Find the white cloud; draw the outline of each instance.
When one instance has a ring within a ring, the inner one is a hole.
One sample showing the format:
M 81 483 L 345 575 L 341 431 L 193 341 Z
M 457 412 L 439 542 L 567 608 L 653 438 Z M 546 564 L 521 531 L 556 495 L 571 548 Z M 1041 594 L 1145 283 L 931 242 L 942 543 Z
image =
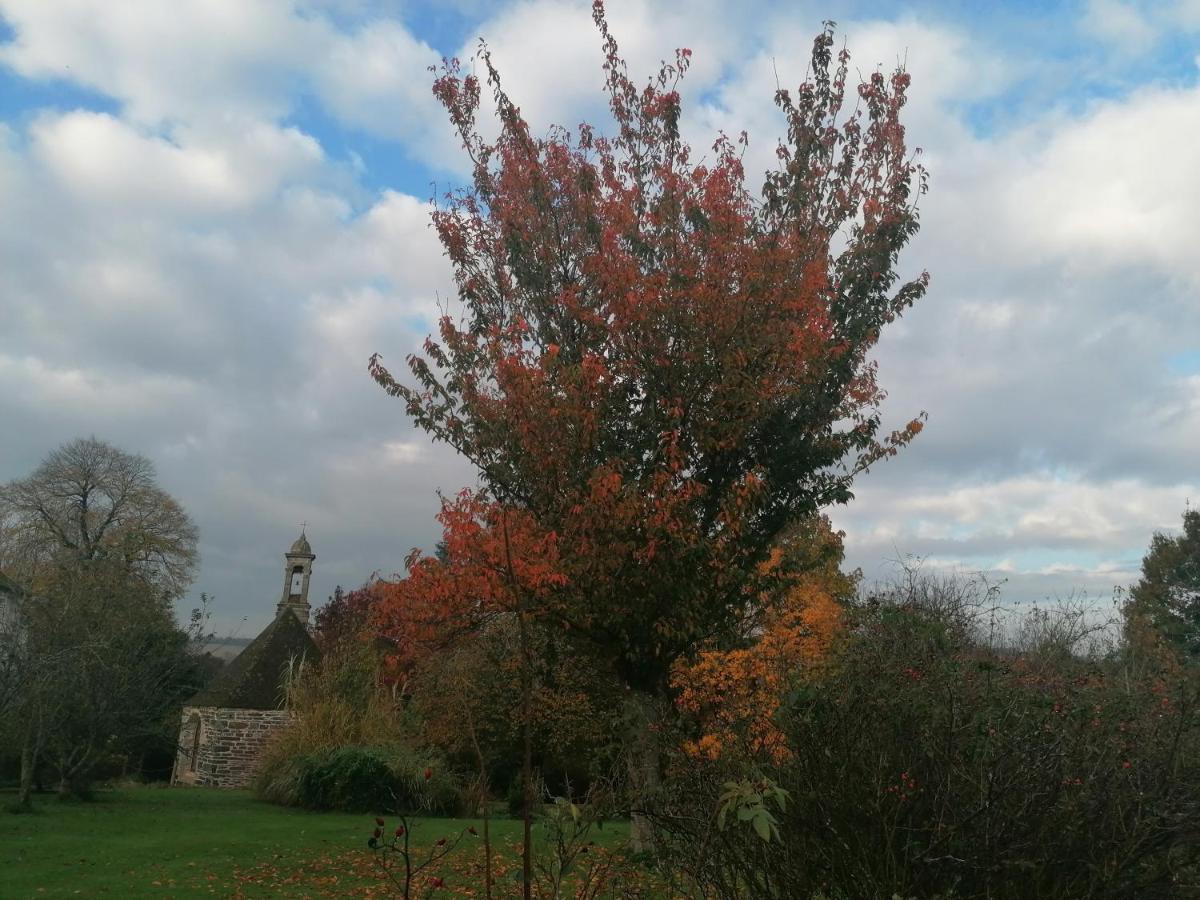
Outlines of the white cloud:
M 384 455 L 387 460 L 396 464 L 405 465 L 420 461 L 426 448 L 416 441 L 391 441 L 384 443 L 383 448 Z
M 1200 29 L 1200 0 L 1177 0 L 1172 11 L 1172 17 L 1175 22 L 1182 27 L 1189 30 Z
M 520 0 L 500 9 L 477 27 L 458 53 L 468 71 L 478 46 L 475 35 L 484 37 L 507 93 L 538 134 L 555 124 L 571 130 L 585 121 L 602 127 L 608 122 L 602 42 L 586 0 Z M 686 47 L 693 51 L 692 67 L 684 83 L 685 96 L 696 96 L 717 83 L 730 67 L 739 67 L 753 36 L 753 25 L 731 5 L 705 0 L 683 6 L 658 0 L 633 0 L 607 5 L 608 22 L 635 84 L 641 85 L 658 73 L 662 61 L 674 62 L 675 49 Z M 485 109 L 491 100 L 484 88 Z M 492 121 L 484 120 L 484 128 L 494 128 Z M 481 65 L 475 65 L 479 76 L 485 75 Z M 794 16 L 804 12 L 793 8 Z
M 343 32 L 328 16 L 395 12 L 370 3 L 306 3 L 299 0 L 133 0 L 107 5 L 99 15 L 92 0 L 45 3 L 40 0 L 0 0 L 0 12 L 16 30 L 16 40 L 0 47 L 0 62 L 29 78 L 72 81 L 121 101 L 123 117 L 136 125 L 173 134 L 179 126 L 236 133 L 264 120 L 279 120 L 294 110 L 302 93 L 312 90 L 336 119 L 367 132 L 399 141 L 430 162 L 443 162 L 437 148 L 448 146 L 446 128 L 435 114 L 428 69 L 440 56 L 396 19 L 376 17 Z
M 353 237 L 358 250 L 365 255 L 365 262 L 371 267 L 386 274 L 396 284 L 406 286 L 412 296 L 421 298 L 421 305 L 411 310 L 434 319 L 437 309 L 434 295 L 440 293 L 444 299 L 452 285 L 451 270 L 431 225 L 432 205 L 411 196 L 393 191 L 385 191 L 358 222 Z
M 437 293 L 446 294 L 447 270 L 422 201 L 388 191 L 361 207 L 361 189 L 347 182 L 313 137 L 268 118 L 244 117 L 237 123 L 187 117 L 161 130 L 133 116 L 80 111 L 41 114 L 20 132 L 8 126 L 0 136 L 0 266 L 6 285 L 0 296 L 0 372 L 0 418 L 21 426 L 3 430 L 0 480 L 23 475 L 56 443 L 91 432 L 157 460 L 163 484 L 192 512 L 201 527 L 203 564 L 196 589 L 218 594 L 217 626 L 224 629 L 245 611 L 255 623 L 269 614 L 278 554 L 293 540 L 292 523 L 308 518 L 323 555 L 316 599 L 337 582 L 356 583 L 375 569 L 391 571 L 411 546 L 430 542 L 438 485 L 454 491 L 469 476 L 451 456 L 414 438 L 399 403 L 385 396 L 366 374 L 366 358 L 376 349 L 403 357 L 428 329 Z
M 984 52 L 974 40 L 957 28 L 905 19 L 897 22 L 876 20 L 840 22 L 835 37 L 835 51 L 844 43 L 851 55 L 845 117 L 854 106 L 853 85 L 878 69 L 889 72 L 902 64 L 913 79 L 904 114 L 908 143 L 927 152 L 924 161 L 934 172 L 962 167 L 974 153 L 967 129 L 954 106 L 998 94 L 1015 78 L 1015 68 L 994 54 Z M 785 136 L 786 125 L 772 100 L 776 86 L 792 91 L 807 78 L 813 37 L 820 29 L 820 16 L 805 17 L 788 14 L 773 22 L 760 48 L 745 60 L 731 64 L 729 75 L 684 126 L 695 148 L 705 148 L 719 129 L 732 136 L 746 129 L 751 139 L 746 168 L 752 179 L 777 164 L 774 153 L 777 139 Z
M 64 188 L 83 203 L 120 204 L 125 212 L 153 210 L 162 213 L 169 209 L 188 214 L 227 213 L 253 205 L 291 179 L 312 175 L 323 161 L 321 148 L 313 139 L 296 130 L 255 122 L 231 135 L 205 135 L 181 128 L 175 141 L 145 133 L 111 115 L 80 110 L 61 115 L 44 115 L 31 127 L 32 155 Z
M 218 593 L 222 621 L 273 609 L 277 558 L 306 518 L 319 556 L 317 594 L 395 568 L 411 546 L 433 544 L 437 486 L 452 491 L 471 479 L 470 467 L 408 426 L 400 403 L 385 396 L 366 374 L 366 357 L 379 350 L 398 371 L 453 293 L 450 271 L 428 222 L 428 203 L 395 190 L 369 194 L 315 137 L 285 123 L 312 95 L 351 129 L 390 139 L 441 171 L 463 165 L 428 91 L 434 50 L 396 16 L 409 8 L 366 0 L 128 2 L 116 4 L 0 1 L 17 39 L 0 49 L 0 61 L 30 79 L 69 79 L 121 100 L 118 111 L 46 111 L 27 122 L 0 125 L 0 344 L 1 418 L 0 480 L 23 474 L 55 443 L 91 431 L 158 460 L 164 482 L 200 520 L 206 563 L 197 587 Z M 886 334 L 880 352 L 889 426 L 928 408 L 929 428 L 900 457 L 874 469 L 835 520 L 847 530 L 851 562 L 872 570 L 899 551 L 1008 574 L 1013 593 L 1028 596 L 1124 583 L 1154 529 L 1173 527 L 1187 496 L 1196 497 L 1195 448 L 1200 445 L 1200 375 L 1170 373 L 1165 358 L 1194 349 L 1200 326 L 1192 221 L 1200 196 L 1192 149 L 1200 140 L 1200 96 L 1194 88 L 1152 85 L 1069 114 L 1057 105 L 1020 130 L 977 135 L 964 110 L 1042 72 L 989 48 L 987 36 L 932 18 L 849 21 L 838 15 L 857 69 L 865 73 L 905 56 L 914 79 L 906 115 L 910 144 L 925 146 L 934 189 L 923 203 L 923 231 L 902 264 L 934 273 L 931 295 Z M 613 29 L 639 82 L 679 45 L 692 47 L 695 67 L 685 86 L 685 128 L 702 154 L 716 129 L 752 132 L 748 172 L 767 167 L 782 124 L 771 101 L 777 71 L 784 87 L 801 81 L 823 8 L 744 12 L 729 4 L 674 5 L 640 0 L 609 5 Z M 473 31 L 487 35 L 506 85 L 537 128 L 604 118 L 600 44 L 584 2 L 528 1 L 473 8 Z
M 1158 42 L 1159 30 L 1145 11 L 1132 4 L 1114 0 L 1090 0 L 1081 22 L 1084 30 L 1102 41 L 1120 56 L 1133 56 L 1147 52 Z
M 33 356 L 18 357 L 0 353 L 0 382 L 4 383 L 14 406 L 27 415 L 42 416 L 46 410 L 53 410 L 56 417 L 65 417 L 81 424 L 90 422 L 92 427 L 133 422 L 147 416 L 159 415 L 197 401 L 201 393 L 201 387 L 187 379 L 168 374 L 133 371 L 115 371 L 110 367 L 68 367 Z
M 341 35 L 331 41 L 325 52 L 313 60 L 309 71 L 324 105 L 341 120 L 370 133 L 397 139 L 414 148 L 428 147 L 422 155 L 427 161 L 438 162 L 436 147 L 442 147 L 449 141 L 449 125 L 439 126 L 444 118 L 438 111 L 431 89 L 433 75 L 427 69 L 440 61 L 440 55 L 428 45 L 417 39 L 399 22 L 375 20 L 352 34 Z
M 1200 199 L 1200 175 L 1189 149 L 1200 142 L 1200 93 L 1198 89 L 1144 88 L 1121 100 L 1103 102 L 1079 120 L 1064 120 L 1030 165 L 1009 184 L 1006 213 L 1021 251 L 1042 256 L 1065 256 L 1080 270 L 1144 264 L 1159 268 L 1194 285 L 1200 285 L 1200 260 L 1195 253 L 1194 210 Z
M 911 496 L 889 493 L 886 498 L 895 515 L 902 519 L 938 522 L 938 529 L 928 536 L 955 541 L 961 526 L 968 526 L 968 536 L 980 531 L 1029 546 L 1039 546 L 1056 541 L 1073 544 L 1103 543 L 1142 534 L 1164 527 L 1179 516 L 1179 497 L 1186 496 L 1187 486 L 1152 487 L 1130 479 L 1106 483 L 1040 474 L 1005 478 L 982 484 L 949 487 L 943 491 L 915 491 Z
M 25 77 L 72 80 L 121 100 L 133 121 L 154 125 L 178 121 L 237 121 L 246 117 L 278 116 L 288 109 L 293 83 L 289 75 L 324 47 L 329 35 L 322 20 L 300 16 L 288 0 L 171 0 L 127 0 L 98 6 L 89 0 L 2 0 L 0 12 L 16 30 L 16 40 L 0 49 L 0 59 Z
M 1037 473 L 971 484 L 923 484 L 920 488 L 873 474 L 860 481 L 854 504 L 832 512 L 835 523 L 847 532 L 848 561 L 873 573 L 879 571 L 881 561 L 913 554 L 936 568 L 980 569 L 998 574 L 1055 575 L 1080 574 L 1079 586 L 1127 584 L 1136 577 L 1136 561 L 1145 551 L 1154 532 L 1175 529 L 1186 499 L 1200 491 L 1200 481 L 1155 486 L 1134 478 L 1104 481 Z M 1033 565 L 1020 561 L 1030 556 L 1053 555 L 1058 559 Z M 1067 591 L 1069 579 L 1059 578 L 1060 592 Z

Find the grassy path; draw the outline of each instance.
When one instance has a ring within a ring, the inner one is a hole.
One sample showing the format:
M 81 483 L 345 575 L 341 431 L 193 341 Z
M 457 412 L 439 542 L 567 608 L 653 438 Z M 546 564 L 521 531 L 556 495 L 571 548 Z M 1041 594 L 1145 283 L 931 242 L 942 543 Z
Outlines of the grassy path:
M 388 897 L 365 843 L 374 825 L 372 816 L 297 811 L 260 803 L 245 792 L 192 788 L 138 788 L 100 793 L 96 802 L 78 805 L 44 801 L 35 815 L 0 814 L 0 898 L 119 897 Z M 457 851 L 436 874 L 445 878 L 447 889 L 437 896 L 482 896 L 483 847 L 477 838 Z M 513 895 L 521 824 L 510 819 L 492 822 L 495 864 L 501 876 L 499 897 Z M 471 825 L 467 820 L 427 819 L 414 828 L 414 843 L 421 847 Z M 597 835 L 606 844 L 619 842 L 627 829 L 617 826 Z

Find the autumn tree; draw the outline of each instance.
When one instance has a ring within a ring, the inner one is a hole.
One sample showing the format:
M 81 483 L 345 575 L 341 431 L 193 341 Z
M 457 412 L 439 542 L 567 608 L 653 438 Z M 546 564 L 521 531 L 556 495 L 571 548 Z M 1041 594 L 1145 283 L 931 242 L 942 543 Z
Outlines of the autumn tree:
M 483 769 L 491 786 L 501 792 L 513 782 L 521 755 L 522 739 L 520 648 L 516 624 L 512 616 L 500 618 L 443 651 L 430 653 L 420 662 L 409 684 L 413 708 L 420 717 L 422 734 L 466 764 Z M 569 781 L 573 790 L 583 791 L 594 778 L 608 775 L 620 743 L 619 725 L 622 689 L 611 676 L 578 651 L 570 640 L 539 627 L 530 635 L 534 659 L 532 686 L 532 727 L 535 767 L 548 787 L 563 794 Z
M 415 550 L 406 561 L 407 577 L 375 585 L 381 599 L 374 609 L 375 626 L 396 646 L 390 661 L 402 686 L 431 649 L 450 646 L 456 639 L 477 634 L 493 622 L 508 620 L 515 635 L 514 659 L 518 682 L 523 800 L 523 891 L 528 899 L 532 884 L 533 745 L 536 648 L 534 630 L 536 613 L 549 605 L 554 592 L 565 585 L 555 536 L 539 527 L 531 512 L 491 502 L 468 490 L 452 499 L 444 498 L 439 518 L 445 531 L 436 556 L 424 557 Z
M 556 578 L 522 599 L 529 614 L 588 643 L 638 698 L 644 722 L 660 715 L 676 661 L 739 629 L 761 588 L 760 566 L 787 528 L 830 505 L 848 502 L 854 477 L 913 438 L 921 422 L 884 433 L 872 349 L 884 328 L 924 293 L 927 275 L 900 284 L 897 254 L 917 230 L 917 201 L 926 177 L 908 149 L 900 117 L 910 79 L 905 72 L 873 73 L 847 95 L 849 53 L 834 54 L 831 23 L 814 41 L 809 79 L 794 93 L 780 89 L 774 96 L 786 134 L 759 189 L 748 184 L 741 159 L 747 138 L 718 135 L 709 154 L 697 159 L 682 136 L 680 86 L 692 54 L 684 48 L 643 87 L 633 82 L 598 1 L 593 12 L 603 46 L 611 126 L 534 136 L 483 46 L 479 56 L 499 121 L 499 135 L 490 141 L 478 125 L 483 85 L 451 59 L 434 86 L 472 164 L 471 183 L 447 196 L 432 218 L 454 270 L 463 315 L 444 317 L 422 353 L 408 358 L 413 383 L 398 380 L 376 354 L 369 371 L 419 425 L 476 464 L 481 481 L 480 501 L 517 512 L 556 549 Z M 652 728 L 642 727 L 636 768 L 652 783 L 657 767 Z
M 1150 640 L 1159 640 L 1193 660 L 1200 659 L 1200 511 L 1188 508 L 1184 513 L 1181 533 L 1174 535 L 1154 533 L 1150 548 L 1142 563 L 1142 577 L 1130 590 L 1130 598 L 1125 610 L 1126 636 L 1135 644 Z
M 371 608 L 376 598 L 371 582 L 348 592 L 338 586 L 325 604 L 318 608 L 314 613 L 313 632 L 314 638 L 324 653 L 338 646 L 359 642 L 370 627 Z
M 437 556 L 426 556 L 415 550 L 406 561 L 406 576 L 394 581 L 378 580 L 367 588 L 374 598 L 370 613 L 374 629 L 395 645 L 390 661 L 394 677 L 404 680 L 428 653 L 450 647 L 458 636 L 474 634 L 501 617 L 521 617 L 529 606 L 540 608 L 548 603 L 551 593 L 565 584 L 555 538 L 544 531 L 527 511 L 507 509 L 466 490 L 452 498 L 444 498 L 438 517 L 445 535 Z
M 789 755 L 786 736 L 776 720 L 784 694 L 798 681 L 819 676 L 843 623 L 843 606 L 852 598 L 857 578 L 844 574 L 839 567 L 843 557 L 841 536 L 823 516 L 799 523 L 776 547 L 760 567 L 760 574 L 771 580 L 759 603 L 747 605 L 761 614 L 749 617 L 741 638 L 701 649 L 694 659 L 677 662 L 672 679 L 678 706 L 699 729 L 699 735 L 684 746 L 688 754 L 713 759 L 727 755 L 742 760 L 780 761 Z

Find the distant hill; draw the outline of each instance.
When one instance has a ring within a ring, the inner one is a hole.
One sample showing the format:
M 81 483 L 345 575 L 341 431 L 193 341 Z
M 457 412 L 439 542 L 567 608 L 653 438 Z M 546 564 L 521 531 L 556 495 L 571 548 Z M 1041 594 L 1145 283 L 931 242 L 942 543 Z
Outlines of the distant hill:
M 213 637 L 204 648 L 211 654 L 221 660 L 227 662 L 241 653 L 254 638 L 217 638 Z

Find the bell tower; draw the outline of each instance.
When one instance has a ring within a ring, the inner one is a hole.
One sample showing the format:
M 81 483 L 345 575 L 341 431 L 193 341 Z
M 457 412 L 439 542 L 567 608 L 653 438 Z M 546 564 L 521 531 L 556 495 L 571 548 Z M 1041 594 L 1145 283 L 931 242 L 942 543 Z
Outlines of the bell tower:
M 304 625 L 308 625 L 310 608 L 308 597 L 312 565 L 315 557 L 302 527 L 302 533 L 285 555 L 285 570 L 282 596 L 277 608 L 277 616 L 286 609 L 292 611 Z

